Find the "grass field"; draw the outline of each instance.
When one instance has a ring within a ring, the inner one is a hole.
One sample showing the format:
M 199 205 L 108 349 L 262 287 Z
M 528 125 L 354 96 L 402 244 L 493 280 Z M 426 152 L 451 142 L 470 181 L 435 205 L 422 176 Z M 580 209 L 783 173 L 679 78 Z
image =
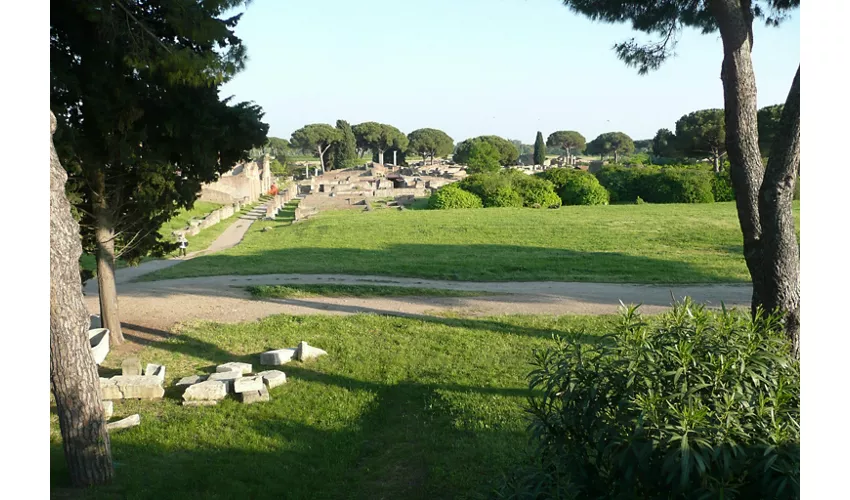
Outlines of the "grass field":
M 497 295 L 493 293 L 477 291 L 450 290 L 442 289 L 392 286 L 366 285 L 293 284 L 282 286 L 256 286 L 247 288 L 252 296 L 258 298 L 302 298 L 325 297 L 391 297 L 406 296 L 457 297 L 475 297 Z
M 742 239 L 734 203 L 575 206 L 552 210 L 498 208 L 442 211 L 412 210 L 339 211 L 323 213 L 303 223 L 290 224 L 291 210 L 284 211 L 279 220 L 254 223 L 241 244 L 222 253 L 201 257 L 143 277 L 147 280 L 210 275 L 288 273 L 330 273 L 369 274 L 459 280 L 485 281 L 532 280 L 660 283 L 746 282 L 749 278 L 742 254 Z M 794 204 L 799 229 L 799 201 Z M 274 230 L 261 232 L 267 226 Z
M 116 402 L 114 420 L 139 412 L 142 425 L 110 434 L 117 476 L 112 485 L 77 493 L 88 498 L 159 498 L 204 499 L 258 498 L 319 499 L 386 499 L 481 498 L 500 482 L 502 473 L 523 462 L 529 448 L 523 407 L 529 394 L 526 378 L 533 348 L 551 345 L 551 334 L 572 329 L 587 332 L 589 341 L 608 330 L 609 317 L 506 316 L 470 319 L 431 317 L 414 319 L 367 315 L 341 317 L 277 315 L 258 322 L 234 325 L 196 324 L 183 329 L 180 335 L 156 337 L 137 352 L 142 362 L 164 364 L 167 368 L 165 400 Z M 271 390 L 271 401 L 247 406 L 229 398 L 214 407 L 181 407 L 181 391 L 171 386 L 182 376 L 214 371 L 217 364 L 232 361 L 250 362 L 259 371 L 257 354 L 271 348 L 294 346 L 302 339 L 329 352 L 328 356 L 306 363 L 293 362 L 283 367 L 289 382 Z M 66 491 L 68 483 L 57 417 L 51 408 L 51 489 L 57 496 Z M 100 370 L 103 377 L 119 372 L 121 360 L 111 353 Z

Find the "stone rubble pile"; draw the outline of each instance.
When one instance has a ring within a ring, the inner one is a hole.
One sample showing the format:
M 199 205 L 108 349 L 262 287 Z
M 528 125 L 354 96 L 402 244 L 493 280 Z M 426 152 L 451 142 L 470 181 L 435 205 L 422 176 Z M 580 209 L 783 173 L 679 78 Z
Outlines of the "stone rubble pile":
M 248 404 L 270 400 L 269 389 L 276 387 L 286 382 L 286 376 L 282 371 L 272 370 L 255 373 L 251 364 L 238 362 L 229 362 L 216 367 L 216 372 L 208 376 L 196 375 L 185 377 L 177 382 L 176 386 L 186 386 L 183 396 L 183 406 L 210 406 L 215 405 L 229 394 L 233 395 L 244 404 Z

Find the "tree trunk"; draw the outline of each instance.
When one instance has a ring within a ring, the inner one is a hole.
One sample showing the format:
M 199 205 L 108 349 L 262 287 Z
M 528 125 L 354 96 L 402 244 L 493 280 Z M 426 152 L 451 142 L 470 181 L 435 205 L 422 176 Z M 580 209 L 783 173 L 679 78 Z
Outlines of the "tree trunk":
M 721 171 L 721 163 L 720 161 L 721 157 L 719 153 L 715 152 L 713 155 L 714 172 L 716 173 L 720 173 Z
M 324 164 L 324 150 L 323 152 L 320 146 L 317 149 L 319 156 L 321 167 L 321 168 L 323 175 L 325 171 Z
M 109 439 L 102 405 L 98 373 L 91 352 L 87 334 L 89 319 L 84 303 L 79 281 L 79 259 L 82 252 L 78 225 L 71 215 L 70 206 L 65 194 L 67 175 L 59 162 L 51 137 L 57 124 L 51 111 L 50 219 L 50 275 L 50 371 L 51 387 L 56 403 L 65 457 L 73 486 L 87 486 L 108 483 L 114 474 Z
M 796 182 L 799 171 L 800 137 L 800 72 L 799 67 L 786 100 L 776 137 L 770 151 L 770 156 L 760 191 L 759 210 L 762 232 L 763 273 L 764 291 L 763 302 L 767 310 L 779 309 L 785 316 L 785 325 L 795 356 L 799 356 L 800 302 L 799 248 L 796 233 L 792 205 Z
M 114 267 L 115 256 L 114 229 L 106 200 L 104 176 L 103 172 L 98 172 L 96 182 L 96 196 L 100 198 L 95 204 L 94 209 L 96 222 L 95 235 L 97 248 L 96 255 L 98 290 L 102 326 L 110 330 L 110 344 L 116 346 L 123 343 L 124 339 L 120 321 L 117 290 L 115 282 Z
M 614 163 L 617 164 L 618 162 L 618 152 L 616 151 L 614 151 Z
M 723 84 L 727 151 L 730 163 L 730 177 L 735 194 L 738 215 L 743 235 L 744 256 L 753 283 L 752 308 L 753 313 L 764 304 L 765 291 L 762 269 L 761 228 L 758 205 L 759 193 L 764 176 L 764 169 L 758 145 L 756 83 L 751 60 L 752 40 L 752 14 L 742 6 L 740 0 L 711 0 L 710 7 L 718 22 L 724 49 L 721 78 Z

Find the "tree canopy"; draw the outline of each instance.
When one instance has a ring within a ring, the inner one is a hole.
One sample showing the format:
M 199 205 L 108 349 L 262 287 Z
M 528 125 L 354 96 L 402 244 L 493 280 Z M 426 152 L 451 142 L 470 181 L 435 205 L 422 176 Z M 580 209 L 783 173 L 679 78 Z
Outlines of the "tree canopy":
M 414 131 L 408 134 L 409 145 L 409 149 L 418 153 L 424 158 L 430 157 L 432 164 L 435 157 L 441 157 L 452 153 L 454 146 L 453 139 L 441 130 L 429 128 L 422 128 Z
M 373 122 L 365 122 L 352 127 L 355 138 L 357 147 L 362 152 L 369 149 L 378 154 L 378 162 L 384 164 L 384 152 L 390 148 L 395 147 L 402 151 L 406 151 L 408 144 L 408 137 L 395 127 L 390 125 Z
M 68 190 L 73 193 L 85 250 L 96 253 L 102 318 L 116 345 L 123 341 L 112 269 L 116 255 L 132 263 L 145 255 L 161 255 L 174 248 L 174 243 L 161 239 L 159 226 L 195 201 L 201 186 L 248 157 L 248 151 L 265 143 L 268 126 L 262 122 L 262 109 L 250 103 L 233 104 L 218 97 L 218 88 L 244 66 L 245 48 L 234 32 L 240 16 L 222 17 L 227 10 L 242 5 L 245 1 L 217 1 L 169 0 L 122 3 L 100 0 L 85 2 L 58 0 L 51 2 L 51 85 L 50 106 L 57 119 L 56 150 L 70 175 Z
M 627 155 L 634 152 L 634 144 L 631 138 L 627 135 L 621 132 L 610 132 L 601 134 L 586 146 L 587 153 L 592 154 L 597 154 L 601 156 L 613 155 L 615 163 L 618 162 L 620 155 Z
M 534 146 L 533 160 L 535 165 L 541 165 L 545 162 L 546 156 L 546 146 L 543 139 L 542 133 L 538 130 Z
M 585 149 L 586 145 L 586 140 L 583 135 L 576 131 L 556 131 L 549 135 L 546 142 L 547 146 L 563 148 L 568 155 L 572 153 L 572 150 L 581 151 Z
M 679 152 L 677 148 L 676 137 L 674 133 L 668 129 L 664 128 L 658 130 L 652 141 L 652 151 L 655 156 L 665 157 L 669 158 L 678 156 Z
M 497 148 L 491 143 L 487 141 L 477 141 L 472 143 L 469 150 L 469 154 L 467 162 L 467 172 L 471 174 L 477 173 L 494 172 L 501 170 L 501 154 Z
M 676 122 L 676 143 L 683 153 L 691 157 L 697 157 L 710 156 L 714 163 L 715 172 L 720 172 L 721 159 L 726 153 L 725 115 L 723 109 L 706 109 L 693 112 L 683 116 Z
M 299 129 L 292 133 L 291 140 L 292 145 L 303 150 L 315 150 L 320 158 L 323 173 L 326 167 L 325 162 L 325 154 L 330 147 L 337 141 L 342 139 L 340 131 L 333 127 L 327 124 L 309 124 Z
M 336 124 L 336 128 L 339 132 L 339 139 L 334 145 L 332 159 L 334 169 L 342 169 L 352 166 L 357 157 L 356 148 L 356 140 L 351 127 L 347 121 L 343 120 L 337 120 Z
M 473 144 L 477 142 L 487 142 L 499 151 L 500 157 L 500 164 L 506 166 L 515 165 L 519 156 L 519 152 L 513 143 L 503 138 L 497 136 L 490 135 L 486 136 L 481 136 L 465 140 L 458 144 L 455 152 L 453 156 L 455 162 L 462 164 L 468 164 L 469 157 L 471 150 Z

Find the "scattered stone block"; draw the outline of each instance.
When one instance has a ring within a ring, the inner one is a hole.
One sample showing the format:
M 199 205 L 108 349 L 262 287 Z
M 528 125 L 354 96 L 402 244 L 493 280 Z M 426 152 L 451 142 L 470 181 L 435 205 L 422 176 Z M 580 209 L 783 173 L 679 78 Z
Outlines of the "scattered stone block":
M 208 378 L 204 375 L 191 375 L 193 376 L 188 376 L 181 379 L 177 382 L 176 386 L 188 386 L 196 384 L 204 381 Z
M 295 359 L 296 349 L 285 348 L 265 352 L 260 354 L 260 364 L 263 365 L 276 366 L 283 365 L 294 359 Z
M 308 345 L 305 341 L 301 341 L 298 345 L 296 349 L 296 358 L 300 361 L 306 361 L 317 358 L 320 356 L 328 354 L 327 352 L 321 349 Z
M 270 396 L 268 390 L 265 386 L 262 386 L 262 389 L 257 391 L 249 391 L 240 393 L 240 399 L 243 404 L 250 404 L 258 402 L 266 402 L 270 400 Z
M 266 386 L 270 389 L 286 383 L 286 377 L 285 373 L 278 370 L 269 370 L 265 371 L 256 374 L 262 378 Z
M 225 398 L 227 394 L 227 385 L 224 381 L 208 380 L 190 386 L 184 391 L 183 398 L 184 401 L 217 401 Z
M 144 373 L 145 376 L 157 376 L 160 380 L 164 382 L 165 374 L 165 368 L 163 365 L 151 364 L 147 364 Z
M 108 329 L 102 328 L 93 328 L 88 331 L 88 335 L 92 354 L 95 364 L 100 365 L 105 359 L 110 349 L 109 342 L 109 337 L 110 333 Z
M 233 386 L 234 380 L 242 377 L 241 371 L 228 371 L 226 372 L 220 372 L 212 374 L 208 377 L 208 381 L 219 381 L 225 383 L 228 392 L 233 392 Z
M 140 414 L 134 414 L 121 420 L 107 424 L 107 430 L 110 431 L 132 427 L 140 425 Z
M 122 375 L 113 377 L 109 379 L 101 379 L 102 399 L 106 400 L 125 399 L 161 399 L 164 394 L 164 390 L 161 379 L 155 376 L 143 376 L 145 375 L 127 376 Z
M 138 376 L 142 375 L 141 363 L 139 359 L 140 358 L 132 357 L 126 359 L 122 361 L 122 376 Z
M 248 363 L 236 362 L 229 362 L 216 367 L 216 372 L 219 373 L 233 371 L 239 371 L 242 375 L 247 374 L 252 372 L 252 365 Z
M 243 377 L 234 380 L 234 393 L 240 393 L 252 391 L 260 391 L 264 386 L 263 377 L 259 376 L 255 376 L 251 377 Z
M 107 401 L 102 401 L 102 403 L 104 414 L 104 418 L 107 420 L 111 418 L 113 414 L 114 408 L 113 401 L 109 400 L 105 400 Z
M 193 400 L 191 401 L 183 401 L 182 404 L 184 406 L 214 406 L 218 404 L 218 400 Z

